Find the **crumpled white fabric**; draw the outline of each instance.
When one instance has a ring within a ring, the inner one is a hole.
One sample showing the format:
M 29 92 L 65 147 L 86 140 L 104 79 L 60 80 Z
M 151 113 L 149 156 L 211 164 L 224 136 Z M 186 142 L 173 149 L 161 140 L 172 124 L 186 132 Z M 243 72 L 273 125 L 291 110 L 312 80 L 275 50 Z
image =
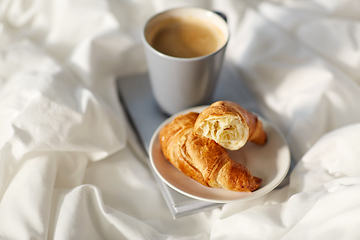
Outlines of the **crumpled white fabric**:
M 360 16 L 360 2 L 356 0 L 314 1 L 190 1 L 182 0 L 174 1 L 96 0 L 88 1 L 2 0 L 0 7 L 0 239 L 359 239 L 360 191 L 360 151 L 357 145 L 360 140 Z M 147 69 L 140 38 L 142 26 L 150 15 L 167 8 L 190 5 L 223 11 L 227 15 L 231 34 L 226 59 L 235 66 L 252 91 L 265 117 L 281 131 L 289 143 L 295 167 L 289 177 L 289 184 L 251 202 L 225 204 L 223 208 L 211 210 L 177 219 L 173 219 L 146 164 L 146 158 L 136 142 L 117 97 L 114 78 L 142 73 Z

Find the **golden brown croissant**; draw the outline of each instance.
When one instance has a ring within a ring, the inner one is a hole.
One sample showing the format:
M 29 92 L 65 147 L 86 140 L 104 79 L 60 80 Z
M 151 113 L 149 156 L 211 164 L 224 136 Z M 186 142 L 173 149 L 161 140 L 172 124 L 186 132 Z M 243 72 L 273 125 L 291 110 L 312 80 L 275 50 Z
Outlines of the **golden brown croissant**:
M 196 120 L 199 114 L 192 112 L 187 114 L 178 116 L 170 123 L 166 125 L 160 130 L 159 137 L 162 151 L 166 159 L 170 162 L 178 169 L 188 176 L 207 187 L 220 187 L 233 191 L 248 192 L 256 190 L 260 185 L 262 181 L 260 178 L 252 176 L 249 170 L 242 165 L 230 159 L 226 150 L 211 139 L 194 134 L 193 129 Z
M 237 150 L 244 146 L 247 141 L 251 141 L 259 145 L 262 145 L 266 143 L 267 137 L 266 133 L 263 129 L 262 122 L 252 113 L 244 109 L 236 103 L 228 101 L 219 101 L 214 103 L 202 111 L 196 121 L 194 128 L 194 130 L 197 135 L 201 135 L 214 140 L 223 147 L 230 150 Z

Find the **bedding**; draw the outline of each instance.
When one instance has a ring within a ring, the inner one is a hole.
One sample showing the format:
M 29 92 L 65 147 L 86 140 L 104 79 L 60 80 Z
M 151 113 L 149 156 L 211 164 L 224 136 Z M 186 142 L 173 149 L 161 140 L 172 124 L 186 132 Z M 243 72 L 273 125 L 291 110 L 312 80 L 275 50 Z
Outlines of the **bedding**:
M 360 239 L 360 209 L 360 88 L 360 2 L 356 0 L 270 1 L 214 0 L 210 1 L 118 0 L 65 1 L 61 0 L 2 0 L 0 7 L 0 239 L 9 239 Z M 242 203 L 228 203 L 221 207 L 176 219 L 172 218 L 147 164 L 148 159 L 137 142 L 123 108 L 119 102 L 115 84 L 116 78 L 145 73 L 147 69 L 141 39 L 142 27 L 148 17 L 159 11 L 179 6 L 198 6 L 222 12 L 227 16 L 231 37 L 226 54 L 226 61 L 232 64 L 253 93 L 265 119 L 278 128 L 289 144 L 292 156 L 292 171 L 279 188 L 258 199 Z

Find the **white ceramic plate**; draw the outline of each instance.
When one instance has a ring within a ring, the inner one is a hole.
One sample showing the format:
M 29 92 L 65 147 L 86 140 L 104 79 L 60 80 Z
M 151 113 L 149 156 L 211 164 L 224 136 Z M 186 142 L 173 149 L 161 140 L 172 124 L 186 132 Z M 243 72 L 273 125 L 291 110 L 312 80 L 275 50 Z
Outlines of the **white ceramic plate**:
M 169 186 L 175 190 L 187 196 L 197 199 L 211 202 L 224 203 L 234 201 L 245 201 L 257 198 L 266 194 L 271 191 L 282 182 L 288 172 L 290 164 L 290 152 L 286 142 L 276 129 L 263 119 L 260 118 L 263 124 L 264 129 L 267 133 L 268 137 L 268 142 L 263 146 L 258 146 L 249 142 L 242 148 L 236 151 L 228 151 L 231 159 L 240 163 L 250 170 L 253 176 L 261 177 L 263 181 L 259 189 L 251 193 L 236 192 L 220 188 L 210 188 L 202 185 L 184 174 L 177 169 L 169 162 L 165 158 L 162 153 L 159 141 L 159 132 L 163 127 L 174 119 L 178 114 L 185 114 L 191 111 L 196 112 L 200 112 L 208 106 L 201 106 L 199 107 L 191 108 L 174 115 L 163 122 L 157 129 L 153 135 L 149 147 L 150 159 L 152 166 L 159 177 Z

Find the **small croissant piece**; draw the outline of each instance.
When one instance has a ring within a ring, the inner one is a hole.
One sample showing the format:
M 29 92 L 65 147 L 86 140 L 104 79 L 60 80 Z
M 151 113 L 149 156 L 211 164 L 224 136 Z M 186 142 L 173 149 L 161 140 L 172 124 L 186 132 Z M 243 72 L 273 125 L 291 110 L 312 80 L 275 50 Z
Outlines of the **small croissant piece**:
M 237 150 L 244 146 L 248 140 L 256 144 L 263 145 L 267 142 L 267 134 L 263 129 L 262 122 L 252 113 L 244 109 L 236 103 L 228 101 L 219 101 L 212 104 L 207 108 L 202 111 L 196 121 L 194 128 L 195 134 L 204 136 L 214 140 L 223 147 L 230 150 Z
M 166 159 L 174 166 L 188 176 L 205 186 L 222 188 L 234 191 L 245 192 L 250 192 L 256 190 L 260 186 L 262 179 L 252 176 L 249 170 L 242 165 L 230 159 L 226 150 L 211 139 L 194 134 L 193 128 L 196 120 L 199 114 L 191 111 L 190 113 L 176 117 L 172 122 L 166 125 L 160 130 L 159 137 L 162 151 Z

